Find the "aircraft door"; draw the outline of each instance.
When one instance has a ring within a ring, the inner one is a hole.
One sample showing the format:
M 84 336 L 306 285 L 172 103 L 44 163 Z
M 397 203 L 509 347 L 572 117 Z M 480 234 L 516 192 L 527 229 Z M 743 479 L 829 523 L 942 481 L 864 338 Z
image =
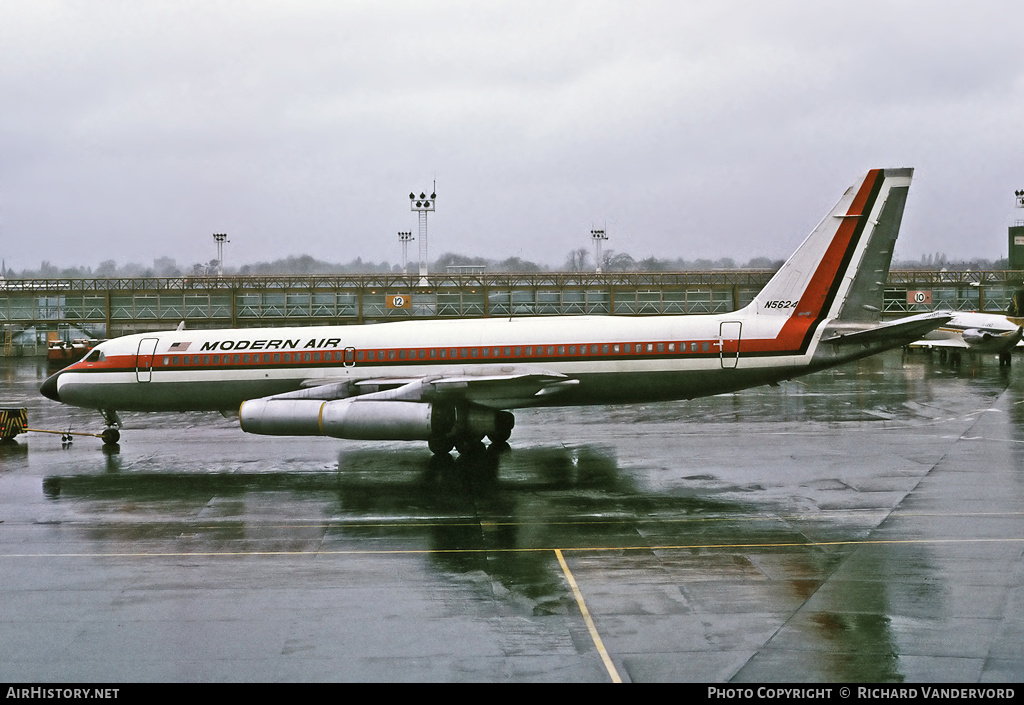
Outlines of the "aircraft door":
M 137 355 L 136 368 L 137 382 L 150 382 L 152 378 L 152 371 L 156 347 L 158 342 L 158 338 L 144 338 L 140 340 Z
M 345 367 L 354 367 L 355 363 L 355 357 L 356 353 L 355 348 L 351 347 L 346 347 L 344 350 L 344 363 L 343 363 Z
M 737 367 L 739 358 L 742 322 L 736 321 L 725 321 L 720 323 L 720 331 L 719 342 L 721 362 L 722 368 L 729 369 L 733 369 Z

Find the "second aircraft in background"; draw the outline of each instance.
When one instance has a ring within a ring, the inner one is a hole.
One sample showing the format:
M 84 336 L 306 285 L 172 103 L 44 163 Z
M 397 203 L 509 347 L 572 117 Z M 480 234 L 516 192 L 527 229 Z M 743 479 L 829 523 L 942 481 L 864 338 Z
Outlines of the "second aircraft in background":
M 963 351 L 998 354 L 1001 366 L 1009 366 L 1011 362 L 1011 350 L 1021 342 L 1024 329 L 1019 325 L 1024 319 L 1010 319 L 1007 315 L 972 312 L 956 312 L 949 321 L 927 334 L 910 346 L 931 349 L 937 349 L 944 354 L 948 354 L 952 364 L 958 364 Z

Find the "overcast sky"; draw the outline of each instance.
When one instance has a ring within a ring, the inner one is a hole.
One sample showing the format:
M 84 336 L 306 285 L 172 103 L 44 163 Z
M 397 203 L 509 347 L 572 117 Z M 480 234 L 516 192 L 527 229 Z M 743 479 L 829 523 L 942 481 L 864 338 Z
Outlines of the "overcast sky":
M 214 232 L 228 232 L 227 266 L 306 253 L 330 261 L 402 259 L 397 231 L 418 228 L 407 194 L 437 187 L 437 210 L 430 220 L 430 257 L 446 252 L 560 264 L 572 248 L 591 247 L 590 229 L 606 228 L 609 248 L 641 257 L 787 257 L 853 181 L 869 168 L 912 166 L 916 171 L 896 257 L 913 259 L 939 251 L 955 257 L 1002 257 L 1006 250 L 1015 190 L 1024 187 L 1024 68 L 1020 48 L 1024 11 L 1019 2 L 805 2 L 555 1 L 223 1 L 2 0 L 0 11 L 0 255 L 9 267 L 96 265 L 105 259 L 146 264 L 163 255 L 186 265 L 215 258 Z

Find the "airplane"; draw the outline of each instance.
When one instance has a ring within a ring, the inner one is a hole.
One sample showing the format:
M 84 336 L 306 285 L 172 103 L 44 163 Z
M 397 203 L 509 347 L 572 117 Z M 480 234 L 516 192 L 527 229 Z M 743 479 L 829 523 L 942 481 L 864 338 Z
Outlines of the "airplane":
M 998 353 L 1001 366 L 1010 366 L 1012 357 L 1011 352 L 1021 341 L 1024 331 L 1021 325 L 1024 321 L 1019 318 L 1011 318 L 1006 315 L 974 312 L 950 312 L 952 319 L 930 332 L 909 346 L 930 349 L 939 349 L 944 358 L 948 351 L 952 364 L 959 364 L 961 352 L 965 350 L 980 353 Z
M 102 342 L 82 360 L 48 377 L 40 393 L 60 403 L 101 410 L 107 426 L 102 436 L 108 445 L 120 440 L 118 411 L 237 410 L 241 429 L 251 434 L 327 436 L 346 439 L 426 441 L 434 454 L 469 453 L 509 440 L 515 421 L 512 408 L 652 402 L 708 396 L 786 380 L 905 345 L 950 320 L 950 314 L 924 313 L 880 324 L 883 291 L 913 172 L 911 168 L 873 169 L 852 185 L 750 304 L 731 313 L 635 317 L 573 316 L 407 321 L 360 325 L 251 329 L 198 330 L 140 333 Z

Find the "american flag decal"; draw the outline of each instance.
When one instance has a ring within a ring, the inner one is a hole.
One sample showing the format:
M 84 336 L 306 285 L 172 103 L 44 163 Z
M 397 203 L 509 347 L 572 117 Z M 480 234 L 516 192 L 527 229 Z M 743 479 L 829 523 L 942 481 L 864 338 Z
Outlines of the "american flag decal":
M 171 351 L 185 351 L 190 347 L 190 342 L 176 342 L 172 343 L 169 349 Z

